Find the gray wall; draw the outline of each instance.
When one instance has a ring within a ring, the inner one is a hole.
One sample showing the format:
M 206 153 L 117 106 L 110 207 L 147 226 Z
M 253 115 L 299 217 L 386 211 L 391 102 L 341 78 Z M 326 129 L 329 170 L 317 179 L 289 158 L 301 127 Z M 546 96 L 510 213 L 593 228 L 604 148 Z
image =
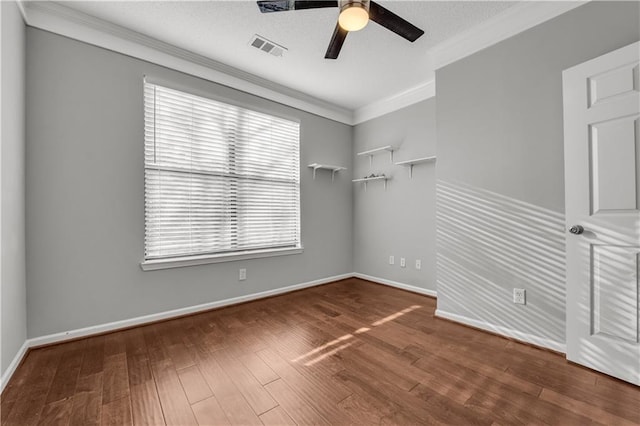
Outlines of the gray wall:
M 1 144 L 0 149 L 1 169 L 1 237 L 0 293 L 1 307 L 0 369 L 3 375 L 25 340 L 27 328 L 26 307 L 25 256 L 25 105 L 24 101 L 25 79 L 25 26 L 15 2 L 0 2 L 1 12 L 1 53 L 2 57 L 1 86 L 2 97 L 1 114 Z
M 368 157 L 354 155 L 359 152 L 391 144 L 399 149 L 394 153 L 394 162 L 435 155 L 436 143 L 435 115 L 436 100 L 432 98 L 355 126 L 354 131 L 354 145 L 353 174 L 355 178 L 367 176 L 373 173 L 383 173 L 392 177 L 385 192 L 382 182 L 369 182 L 366 193 L 361 184 L 354 184 L 354 268 L 357 272 L 435 291 L 435 163 L 427 163 L 414 166 L 412 180 L 406 167 L 392 165 L 388 153 L 378 154 L 373 159 L 373 166 L 370 170 Z M 421 271 L 415 269 L 415 259 L 420 259 L 422 263 Z M 406 258 L 406 268 L 400 268 L 400 257 Z M 395 256 L 395 265 L 389 265 L 389 255 Z
M 352 271 L 352 185 L 349 174 L 339 173 L 333 183 L 329 175 L 319 173 L 315 181 L 306 165 L 314 162 L 339 163 L 351 157 L 351 127 L 129 57 L 29 27 L 27 34 L 27 237 L 28 335 L 34 337 L 185 307 L 310 281 Z M 147 272 L 141 270 L 139 264 L 143 255 L 144 224 L 143 125 L 143 75 L 152 76 L 203 92 L 240 102 L 248 106 L 296 118 L 301 121 L 301 197 L 303 254 Z M 240 267 L 247 267 L 248 279 L 242 282 L 237 281 Z
M 563 161 L 562 70 L 631 43 L 640 39 L 639 2 L 595 2 L 585 5 L 437 71 L 438 187 L 437 203 L 438 249 L 438 310 L 505 327 L 557 342 L 564 343 L 564 176 Z M 512 287 L 526 288 L 528 300 L 527 306 L 512 305 Z

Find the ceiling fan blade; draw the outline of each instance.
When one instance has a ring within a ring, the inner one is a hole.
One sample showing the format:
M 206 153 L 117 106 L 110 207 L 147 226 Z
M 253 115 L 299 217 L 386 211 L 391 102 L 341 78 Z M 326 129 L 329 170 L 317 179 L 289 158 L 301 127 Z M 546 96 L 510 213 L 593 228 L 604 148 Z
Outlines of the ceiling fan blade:
M 338 56 L 348 33 L 348 31 L 344 29 L 337 23 L 331 40 L 325 55 L 325 59 L 337 59 Z
M 413 42 L 425 33 L 424 31 L 415 26 L 392 12 L 373 1 L 370 2 L 369 18 L 373 21 L 408 40 Z
M 314 0 L 304 1 L 282 0 L 272 0 L 270 1 L 257 1 L 258 7 L 262 13 L 279 12 L 293 10 L 312 9 L 319 8 L 338 7 L 338 0 L 320 0 L 318 1 Z

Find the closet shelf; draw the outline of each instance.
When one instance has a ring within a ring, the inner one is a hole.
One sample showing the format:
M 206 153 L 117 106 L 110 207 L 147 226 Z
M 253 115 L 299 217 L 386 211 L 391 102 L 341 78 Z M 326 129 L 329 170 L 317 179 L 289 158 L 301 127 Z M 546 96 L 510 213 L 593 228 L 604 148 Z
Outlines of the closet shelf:
M 386 191 L 387 185 L 387 181 L 391 179 L 391 177 L 387 176 L 378 176 L 374 177 L 368 177 L 356 179 L 353 179 L 352 182 L 357 183 L 363 183 L 366 191 L 367 187 L 367 182 L 374 181 L 383 180 L 384 182 L 384 188 Z
M 425 157 L 408 160 L 403 161 L 395 163 L 397 165 L 410 167 L 410 177 L 412 177 L 413 167 L 414 165 L 419 164 L 431 162 L 435 162 L 436 160 L 436 156 L 432 156 L 428 157 Z
M 347 168 L 346 167 L 330 165 L 315 163 L 308 165 L 308 167 L 313 169 L 313 178 L 315 181 L 316 175 L 316 171 L 319 169 L 332 171 L 332 182 L 334 179 L 335 173 L 342 170 L 347 170 Z
M 393 153 L 396 149 L 396 148 L 390 145 L 389 145 L 369 150 L 357 153 L 356 155 L 361 156 L 369 156 L 370 162 L 370 166 L 372 165 L 373 157 L 374 155 L 385 152 L 389 152 L 390 156 L 390 161 L 393 162 Z

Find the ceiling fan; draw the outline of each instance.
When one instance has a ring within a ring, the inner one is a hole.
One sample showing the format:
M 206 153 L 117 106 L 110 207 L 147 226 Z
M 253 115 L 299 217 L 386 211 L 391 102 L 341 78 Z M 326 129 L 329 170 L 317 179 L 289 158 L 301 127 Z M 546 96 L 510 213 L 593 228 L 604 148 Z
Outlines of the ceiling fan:
M 325 59 L 337 59 L 348 32 L 357 31 L 365 27 L 370 19 L 406 39 L 413 42 L 425 33 L 422 30 L 373 1 L 367 0 L 309 0 L 298 1 L 290 0 L 262 0 L 257 2 L 259 9 L 263 13 L 279 12 L 293 10 L 340 7 L 340 14 L 333 35 L 325 55 Z

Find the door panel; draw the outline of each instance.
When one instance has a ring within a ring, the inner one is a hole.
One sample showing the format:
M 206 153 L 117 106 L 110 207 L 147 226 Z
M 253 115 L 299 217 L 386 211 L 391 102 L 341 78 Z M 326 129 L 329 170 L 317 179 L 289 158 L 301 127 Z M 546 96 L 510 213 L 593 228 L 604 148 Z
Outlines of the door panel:
M 637 174 L 636 153 L 639 147 L 636 125 L 639 120 L 637 115 L 628 117 L 601 122 L 590 126 L 592 174 L 592 213 L 608 210 L 628 210 L 637 208 Z
M 593 268 L 592 297 L 593 302 L 592 319 L 592 334 L 621 339 L 634 343 L 638 343 L 638 258 L 639 248 L 598 245 L 592 245 Z
M 582 225 L 584 232 L 567 236 L 567 284 L 566 301 L 567 323 L 567 359 L 633 383 L 640 385 L 640 297 L 639 276 L 640 234 L 640 98 L 638 76 L 640 42 L 634 44 L 566 70 L 563 74 L 563 85 L 565 132 L 565 191 L 567 227 Z
M 607 71 L 599 75 L 595 76 L 589 78 L 589 107 L 593 106 L 598 102 L 610 99 L 612 97 L 631 93 L 638 90 L 638 73 L 639 67 L 632 64 L 628 64 L 619 68 Z

